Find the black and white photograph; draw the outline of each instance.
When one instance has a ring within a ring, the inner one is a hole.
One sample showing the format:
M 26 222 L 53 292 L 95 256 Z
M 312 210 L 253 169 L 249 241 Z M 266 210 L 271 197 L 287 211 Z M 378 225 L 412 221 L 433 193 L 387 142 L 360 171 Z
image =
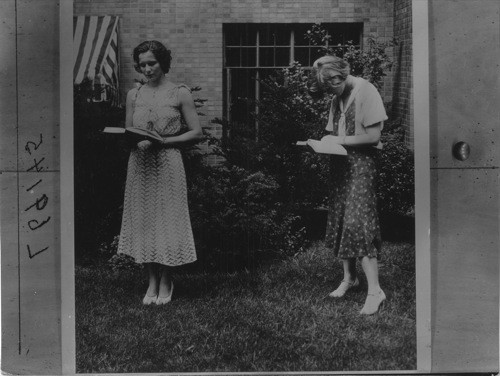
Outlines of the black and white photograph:
M 415 191 L 412 86 L 412 1 L 244 1 L 74 1 L 74 136 L 76 369 L 78 373 L 416 370 Z
M 500 2 L 491 0 L 1 0 L 0 42 L 2 50 L 0 105 L 1 371 L 13 375 L 135 374 L 311 374 L 496 374 L 499 370 L 499 122 Z

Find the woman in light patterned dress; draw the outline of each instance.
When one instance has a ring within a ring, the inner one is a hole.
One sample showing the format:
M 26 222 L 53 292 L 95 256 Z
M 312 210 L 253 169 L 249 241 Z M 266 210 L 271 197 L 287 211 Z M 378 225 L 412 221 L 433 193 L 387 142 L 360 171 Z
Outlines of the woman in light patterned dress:
M 144 305 L 154 304 L 161 305 L 171 301 L 174 288 L 170 268 L 196 261 L 196 254 L 188 208 L 186 180 L 180 147 L 200 141 L 202 133 L 194 102 L 190 90 L 186 86 L 172 83 L 166 76 L 170 69 L 171 53 L 163 44 L 157 41 L 147 41 L 138 45 L 133 52 L 136 71 L 144 75 L 147 80 L 145 84 L 128 92 L 126 103 L 126 127 L 136 127 L 156 131 L 161 137 L 162 141 L 139 140 L 135 137 L 128 164 L 122 224 L 118 249 L 118 253 L 128 255 L 134 258 L 136 262 L 145 264 L 149 277 L 149 285 L 143 300 Z
M 376 313 L 386 297 L 379 284 L 378 271 L 378 260 L 381 248 L 381 240 L 375 188 L 376 170 L 374 155 L 380 144 L 380 136 L 384 121 L 387 117 L 382 100 L 376 88 L 369 82 L 362 78 L 351 76 L 349 64 L 341 58 L 330 56 L 325 56 L 315 61 L 313 68 L 313 83 L 310 88 L 311 95 L 326 93 L 332 95 L 332 99 L 327 129 L 334 137 L 335 142 L 344 146 L 348 153 L 347 156 L 331 155 L 331 189 L 326 239 L 326 243 L 343 262 L 343 280 L 335 291 L 329 294 L 332 298 L 340 298 L 352 287 L 360 285 L 356 273 L 356 259 L 359 258 L 368 283 L 368 293 L 363 307 L 360 313 L 368 315 Z

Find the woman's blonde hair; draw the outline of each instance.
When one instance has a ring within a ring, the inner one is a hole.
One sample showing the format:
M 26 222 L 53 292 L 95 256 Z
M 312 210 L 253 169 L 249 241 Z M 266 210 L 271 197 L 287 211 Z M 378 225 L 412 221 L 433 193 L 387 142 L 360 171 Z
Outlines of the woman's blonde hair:
M 345 80 L 350 72 L 350 66 L 346 61 L 339 57 L 330 55 L 326 55 L 316 60 L 313 64 L 312 70 L 310 75 L 310 79 L 308 88 L 309 90 L 309 94 L 314 97 L 322 96 L 324 93 L 324 76 L 327 71 L 336 71 L 340 73 Z

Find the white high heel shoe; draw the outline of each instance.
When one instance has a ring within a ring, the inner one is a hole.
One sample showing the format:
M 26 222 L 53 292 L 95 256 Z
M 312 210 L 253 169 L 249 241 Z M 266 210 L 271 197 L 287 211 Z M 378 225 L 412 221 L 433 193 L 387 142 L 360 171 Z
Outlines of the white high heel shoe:
M 381 307 L 383 303 L 386 299 L 386 295 L 382 289 L 377 293 L 373 294 L 368 294 L 365 302 L 364 306 L 360 312 L 360 314 L 365 315 L 371 315 L 377 312 Z

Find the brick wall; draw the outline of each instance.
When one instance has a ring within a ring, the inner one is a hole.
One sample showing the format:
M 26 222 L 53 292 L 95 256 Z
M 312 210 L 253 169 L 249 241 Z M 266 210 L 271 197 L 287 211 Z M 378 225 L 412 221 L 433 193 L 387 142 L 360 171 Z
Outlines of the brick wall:
M 208 99 L 203 111 L 207 115 L 202 118 L 202 126 L 208 126 L 213 118 L 222 116 L 223 95 L 222 88 L 223 44 L 222 27 L 223 23 L 268 23 L 360 22 L 364 22 L 364 36 L 374 35 L 384 41 L 392 38 L 395 24 L 393 16 L 395 8 L 399 8 L 398 1 L 388 0 L 201 0 L 74 0 L 74 15 L 117 15 L 121 17 L 120 40 L 121 75 L 120 79 L 123 99 L 125 94 L 134 85 L 133 78 L 140 78 L 133 68 L 132 51 L 135 46 L 146 39 L 156 39 L 165 43 L 173 51 L 173 58 L 170 79 L 175 82 L 184 83 L 190 86 L 200 86 L 203 90 L 196 94 L 201 98 Z M 392 99 L 393 80 L 391 72 L 385 80 L 382 95 L 387 102 Z M 213 128 L 217 135 L 221 133 L 221 129 Z
M 394 37 L 398 40 L 398 44 L 394 49 L 394 59 L 395 63 L 393 69 L 394 86 L 393 87 L 393 117 L 399 120 L 406 130 L 405 136 L 407 144 L 412 150 L 414 146 L 413 102 L 412 77 L 412 23 L 411 0 L 399 0 L 394 2 Z

